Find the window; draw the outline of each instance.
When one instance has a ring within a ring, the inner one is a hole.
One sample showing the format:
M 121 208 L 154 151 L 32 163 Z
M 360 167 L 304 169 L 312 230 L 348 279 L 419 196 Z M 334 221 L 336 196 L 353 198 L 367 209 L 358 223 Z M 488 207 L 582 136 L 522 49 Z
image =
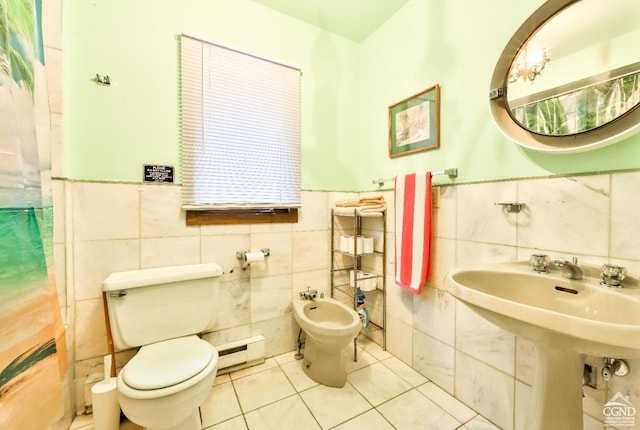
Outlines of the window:
M 195 224 L 209 223 L 203 220 L 213 213 L 220 219 L 210 223 L 245 222 L 272 222 L 255 220 L 262 218 L 273 221 L 275 216 L 285 214 L 284 218 L 291 222 L 291 213 L 297 221 L 297 209 L 300 205 L 300 70 L 188 36 L 181 35 L 181 120 L 183 196 L 183 206 L 187 211 L 187 223 L 191 219 Z

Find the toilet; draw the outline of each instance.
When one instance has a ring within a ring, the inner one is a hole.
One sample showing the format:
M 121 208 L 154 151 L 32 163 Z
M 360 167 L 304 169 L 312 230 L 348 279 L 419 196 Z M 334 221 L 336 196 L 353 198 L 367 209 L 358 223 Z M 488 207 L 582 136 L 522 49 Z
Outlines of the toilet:
M 103 283 L 102 289 L 105 294 L 111 332 L 116 351 L 139 348 L 137 352 L 120 371 L 117 376 L 118 399 L 122 410 L 129 420 L 149 430 L 202 430 L 199 407 L 210 392 L 216 375 L 218 360 L 218 353 L 214 346 L 200 338 L 197 334 L 212 331 L 216 321 L 219 290 L 218 279 L 222 272 L 219 266 L 212 263 L 111 273 Z
M 295 320 L 306 335 L 304 350 L 303 369 L 306 375 L 318 383 L 333 387 L 343 387 L 346 381 L 346 372 L 342 356 L 343 349 L 356 338 L 361 328 L 361 322 L 357 313 L 346 305 L 332 298 L 317 298 L 312 300 L 306 299 L 294 299 L 293 306 Z

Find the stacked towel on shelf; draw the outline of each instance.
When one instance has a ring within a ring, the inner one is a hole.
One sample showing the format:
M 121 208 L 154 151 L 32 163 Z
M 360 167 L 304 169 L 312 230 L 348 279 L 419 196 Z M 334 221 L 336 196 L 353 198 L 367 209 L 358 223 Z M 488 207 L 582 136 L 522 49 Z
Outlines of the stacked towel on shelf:
M 431 172 L 417 174 L 398 175 L 395 180 L 394 196 L 395 200 L 395 280 L 397 285 L 414 293 L 420 294 L 426 280 L 430 274 L 430 262 L 432 226 Z
M 371 214 L 383 212 L 386 208 L 386 203 L 383 196 L 369 196 L 357 199 L 342 200 L 336 201 L 335 205 L 336 207 L 336 213 L 351 214 L 357 213 L 360 215 L 365 215 L 369 213 Z

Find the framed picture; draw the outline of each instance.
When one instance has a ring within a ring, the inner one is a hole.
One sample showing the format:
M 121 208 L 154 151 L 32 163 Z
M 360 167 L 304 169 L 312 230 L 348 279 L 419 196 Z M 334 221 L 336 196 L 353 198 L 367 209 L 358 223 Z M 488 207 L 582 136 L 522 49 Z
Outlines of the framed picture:
M 419 93 L 413 95 L 389 107 L 389 157 L 392 158 L 428 150 L 439 148 L 440 90 L 437 84 Z

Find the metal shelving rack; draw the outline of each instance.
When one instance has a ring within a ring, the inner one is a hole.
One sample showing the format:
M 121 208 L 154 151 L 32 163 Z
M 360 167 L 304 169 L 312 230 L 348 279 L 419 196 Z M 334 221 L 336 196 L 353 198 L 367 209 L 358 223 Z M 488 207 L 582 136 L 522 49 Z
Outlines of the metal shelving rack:
M 376 267 L 375 276 L 377 284 L 375 291 L 364 291 L 365 295 L 377 294 L 375 305 L 382 307 L 381 312 L 377 312 L 372 321 L 370 312 L 370 320 L 367 328 L 361 330 L 360 334 L 365 336 L 377 343 L 386 351 L 386 218 L 386 209 L 379 212 L 368 212 L 360 213 L 356 207 L 352 212 L 342 209 L 338 213 L 335 209 L 331 209 L 331 297 L 336 298 L 337 293 L 352 300 L 353 308 L 357 310 L 358 283 L 361 279 L 354 275 L 353 286 L 350 284 L 349 271 L 353 270 L 355 274 L 364 267 Z M 361 253 L 357 245 L 357 237 L 363 233 L 363 219 L 381 223 L 381 230 L 374 230 L 381 234 L 372 253 Z M 344 234 L 354 235 L 353 253 L 345 252 L 339 247 L 340 237 Z M 354 340 L 354 361 L 357 361 L 357 336 Z M 369 309 L 373 308 L 366 303 L 371 300 L 365 299 L 365 304 Z M 348 224 L 351 218 L 351 225 Z

